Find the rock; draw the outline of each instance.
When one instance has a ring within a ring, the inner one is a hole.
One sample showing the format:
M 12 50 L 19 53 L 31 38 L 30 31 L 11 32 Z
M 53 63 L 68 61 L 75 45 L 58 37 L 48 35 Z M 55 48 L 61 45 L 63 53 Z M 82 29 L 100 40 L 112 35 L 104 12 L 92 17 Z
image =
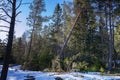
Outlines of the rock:
M 55 80 L 64 80 L 60 77 L 56 77 Z
M 26 75 L 28 76 L 24 76 L 27 78 L 23 80 L 35 80 L 34 76 Z

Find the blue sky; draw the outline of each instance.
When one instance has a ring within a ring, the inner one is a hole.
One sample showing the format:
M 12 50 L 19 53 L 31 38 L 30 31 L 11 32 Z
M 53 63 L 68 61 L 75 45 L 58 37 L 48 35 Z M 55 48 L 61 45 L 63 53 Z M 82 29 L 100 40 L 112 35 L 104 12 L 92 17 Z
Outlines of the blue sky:
M 25 30 L 28 30 L 29 27 L 25 24 L 27 23 L 26 18 L 28 17 L 29 13 L 29 5 L 23 5 L 22 7 L 21 5 L 21 10 L 22 12 L 18 17 L 19 20 L 23 22 L 20 23 L 21 26 L 20 27 L 18 22 L 17 24 L 19 25 L 16 25 L 16 36 L 18 37 L 22 35 Z M 65 1 L 73 1 L 71 0 L 45 0 L 45 3 L 46 7 L 45 5 L 46 11 L 47 12 L 42 13 L 45 15 L 43 16 L 48 16 L 52 15 L 55 7 L 57 3 L 60 3 L 61 4 Z M 30 2 L 30 0 L 26 0 L 25 2 Z
M 28 17 L 30 9 L 29 11 L 29 4 L 27 5 L 22 5 L 19 10 L 20 11 L 22 11 L 22 13 L 17 16 L 17 20 L 21 21 L 22 22 L 17 22 L 15 28 L 15 33 L 16 37 L 20 37 L 25 31 L 29 29 L 29 27 L 25 24 L 27 23 L 26 18 Z M 52 15 L 52 14 L 57 3 L 60 3 L 61 4 L 65 1 L 74 1 L 72 0 L 45 0 L 45 5 L 47 6 L 45 6 L 47 11 L 43 13 L 45 16 L 49 16 Z M 0 40 L 1 38 L 4 39 L 6 38 L 6 34 L 5 33 L 1 33 L 0 31 Z M 23 3 L 32 2 L 32 0 L 23 0 Z

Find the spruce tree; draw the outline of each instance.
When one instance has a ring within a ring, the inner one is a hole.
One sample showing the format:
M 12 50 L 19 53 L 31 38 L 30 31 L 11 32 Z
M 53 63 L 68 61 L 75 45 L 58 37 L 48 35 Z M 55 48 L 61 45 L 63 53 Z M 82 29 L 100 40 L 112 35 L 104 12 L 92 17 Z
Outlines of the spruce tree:
M 63 30 L 62 32 L 63 28 L 62 25 L 63 27 L 62 23 L 63 25 L 62 20 L 62 9 L 60 5 L 61 4 L 57 4 L 54 10 L 54 12 L 52 18 L 51 32 L 52 36 L 51 34 L 51 39 L 53 44 L 52 45 L 54 46 L 52 51 L 53 51 L 54 56 L 55 54 L 55 59 L 53 62 L 54 65 L 54 61 L 56 62 L 55 64 L 57 64 L 60 70 L 61 66 L 58 65 L 60 65 L 59 62 L 58 62 L 55 61 L 60 61 L 56 59 L 59 59 L 57 58 L 56 57 L 58 57 L 59 56 L 62 44 L 63 44 L 63 38 L 64 40 L 63 35 Z
M 39 43 L 40 41 L 40 37 L 42 36 L 40 36 L 42 28 L 42 23 L 44 20 L 44 19 L 41 14 L 41 13 L 45 11 L 45 5 L 44 0 L 33 0 L 33 1 L 30 6 L 30 13 L 28 19 L 27 17 L 28 22 L 27 23 L 29 27 L 32 27 L 30 34 L 29 46 L 28 51 L 26 57 L 26 61 L 23 67 L 25 68 L 29 68 L 28 69 L 30 68 L 26 66 L 29 66 L 27 64 L 27 62 L 30 66 L 32 62 L 30 61 L 33 61 L 29 59 L 35 59 L 30 55 L 34 55 L 34 58 L 36 54 L 36 59 L 40 49 L 41 44 L 40 46 L 41 43 Z M 35 52 L 37 53 L 34 53 Z

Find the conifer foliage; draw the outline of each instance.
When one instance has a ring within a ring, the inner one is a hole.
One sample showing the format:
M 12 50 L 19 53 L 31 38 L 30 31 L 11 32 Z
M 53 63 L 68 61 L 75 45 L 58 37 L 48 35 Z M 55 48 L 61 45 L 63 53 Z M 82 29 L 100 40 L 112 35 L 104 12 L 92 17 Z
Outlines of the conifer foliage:
M 102 72 L 107 71 L 118 70 L 120 66 L 119 65 L 118 61 L 120 60 L 120 49 L 119 51 L 120 45 L 119 47 L 120 41 L 120 9 L 119 11 L 120 5 L 120 1 L 118 0 L 73 0 L 73 2 L 65 2 L 64 0 L 63 4 L 56 4 L 52 15 L 47 17 L 42 15 L 43 12 L 44 14 L 46 10 L 45 8 L 45 4 L 44 0 L 33 0 L 33 1 L 30 5 L 30 12 L 27 18 L 27 26 L 29 26 L 29 30 L 24 33 L 22 37 L 18 38 L 17 38 L 13 36 L 15 21 L 16 16 L 15 15 L 16 10 L 13 9 L 13 13 L 11 19 L 10 25 L 11 25 L 13 31 L 8 33 L 13 35 L 9 35 L 7 47 L 9 47 L 10 48 L 5 50 L 10 53 L 12 48 L 12 54 L 10 54 L 5 58 L 10 58 L 8 57 L 12 56 L 13 63 L 22 65 L 23 70 L 24 69 L 31 70 L 52 71 L 100 71 Z M 2 46 L 6 47 L 6 42 L 5 45 L 1 39 L 0 41 L 0 60 L 2 61 L 3 57 L 4 49 Z M 16 0 L 11 1 L 13 0 L 8 0 L 11 5 L 15 1 L 16 3 Z M 5 20 L 3 21 L 8 22 L 3 17 L 2 19 L 0 14 L 0 19 Z M 12 38 L 13 40 L 13 47 L 12 44 Z M 8 64 L 7 63 L 7 67 L 6 70 L 8 68 Z M 78 16 L 79 12 L 81 14 Z M 8 13 L 6 15 L 9 17 Z M 14 3 L 13 7 L 15 6 L 15 4 Z M 10 43 L 9 39 L 11 39 Z M 0 6 L 2 5 L 1 3 Z

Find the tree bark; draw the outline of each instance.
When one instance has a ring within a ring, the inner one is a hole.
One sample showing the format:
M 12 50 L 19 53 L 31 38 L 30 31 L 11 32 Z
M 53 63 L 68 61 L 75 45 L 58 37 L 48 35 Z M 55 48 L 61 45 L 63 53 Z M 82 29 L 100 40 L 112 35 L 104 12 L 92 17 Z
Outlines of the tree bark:
M 28 51 L 25 59 L 26 60 L 23 66 L 23 69 L 25 69 L 29 60 L 30 54 L 31 52 L 33 39 L 34 28 L 33 26 L 32 32 L 30 38 L 30 42 L 28 47 Z
M 8 41 L 6 49 L 6 53 L 5 54 L 3 66 L 1 74 L 1 76 L 0 80 L 6 80 L 7 78 L 7 74 L 10 61 L 10 55 L 12 50 L 12 46 L 14 31 L 15 22 L 16 12 L 16 0 L 13 0 L 12 7 L 12 15 L 11 19 L 9 32 Z
M 111 7 L 111 2 L 113 1 L 109 1 L 109 26 L 110 30 L 109 34 L 110 32 L 109 37 L 109 55 L 108 66 L 108 70 L 111 71 L 112 69 L 112 61 L 113 49 L 113 38 L 112 35 L 113 37 L 112 26 L 111 22 L 112 24 L 111 20 L 112 14 L 111 16 L 112 12 L 111 8 L 112 9 Z
M 60 52 L 59 57 L 61 60 L 62 58 L 63 53 L 68 41 L 70 38 L 72 34 L 74 28 L 80 16 L 81 12 L 80 11 L 71 29 L 65 42 L 64 43 L 64 44 Z
M 109 56 L 108 57 L 106 56 L 109 55 L 109 39 L 108 26 L 108 15 L 107 8 L 107 4 L 106 2 L 105 9 L 105 31 L 106 31 L 105 35 L 105 39 L 107 43 L 107 52 L 108 50 L 107 55 L 105 54 L 104 59 L 105 57 L 105 61 L 107 64 Z

